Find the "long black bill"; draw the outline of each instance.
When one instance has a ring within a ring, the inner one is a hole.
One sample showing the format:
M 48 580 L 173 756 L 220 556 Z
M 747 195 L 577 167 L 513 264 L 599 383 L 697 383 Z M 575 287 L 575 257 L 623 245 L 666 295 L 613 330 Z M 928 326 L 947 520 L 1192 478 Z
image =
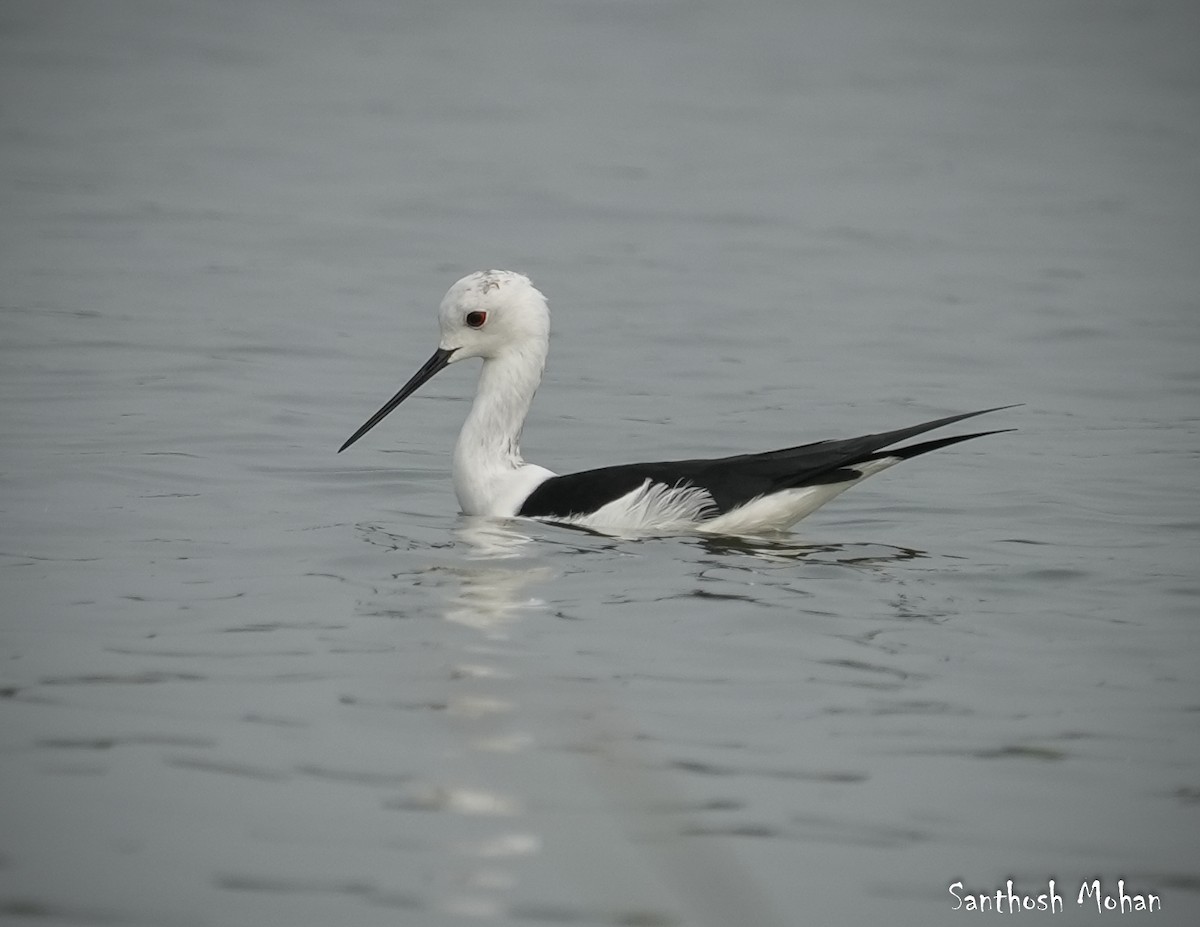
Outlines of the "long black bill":
M 394 396 L 367 421 L 339 448 L 338 454 L 353 444 L 369 431 L 423 384 L 448 365 L 455 349 L 438 348 L 430 358 L 402 388 L 398 393 Z

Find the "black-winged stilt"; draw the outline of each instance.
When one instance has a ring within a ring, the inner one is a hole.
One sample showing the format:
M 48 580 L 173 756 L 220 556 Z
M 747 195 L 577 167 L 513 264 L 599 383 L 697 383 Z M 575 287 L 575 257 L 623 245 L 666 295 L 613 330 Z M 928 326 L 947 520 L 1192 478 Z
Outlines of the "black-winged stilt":
M 470 274 L 452 285 L 439 307 L 441 337 L 438 349 L 407 383 L 342 445 L 338 453 L 353 444 L 431 377 L 450 364 L 475 356 L 484 359 L 476 395 L 453 454 L 453 483 L 463 514 L 534 518 L 575 524 L 598 530 L 748 534 L 785 529 L 858 482 L 901 461 L 1000 430 L 953 436 L 890 449 L 893 445 L 942 426 L 1009 406 L 954 415 L 892 431 L 725 458 L 651 462 L 611 466 L 562 476 L 522 460 L 518 444 L 520 432 L 543 373 L 548 348 L 550 317 L 546 299 L 522 273 L 493 270 Z

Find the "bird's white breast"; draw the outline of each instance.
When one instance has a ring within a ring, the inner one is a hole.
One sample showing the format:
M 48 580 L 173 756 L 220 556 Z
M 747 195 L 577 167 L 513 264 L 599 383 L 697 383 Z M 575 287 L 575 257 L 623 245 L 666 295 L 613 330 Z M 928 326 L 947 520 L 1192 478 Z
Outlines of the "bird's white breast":
M 456 459 L 454 470 L 454 486 L 462 513 L 469 515 L 482 515 L 496 517 L 512 517 L 516 515 L 524 501 L 541 483 L 555 475 L 551 470 L 532 464 L 522 464 L 518 467 L 469 465 L 461 466 Z

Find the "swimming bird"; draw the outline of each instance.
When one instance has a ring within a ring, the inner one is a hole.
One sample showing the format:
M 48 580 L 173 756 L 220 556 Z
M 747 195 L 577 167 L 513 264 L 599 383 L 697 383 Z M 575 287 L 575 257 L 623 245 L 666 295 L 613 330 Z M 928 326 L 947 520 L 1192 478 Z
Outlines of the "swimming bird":
M 520 433 L 545 367 L 551 322 L 547 300 L 524 274 L 490 269 L 465 276 L 450 288 L 439 307 L 440 341 L 437 350 L 409 381 L 339 448 L 339 454 L 357 441 L 428 380 L 450 364 L 477 357 L 483 360 L 476 396 L 453 450 L 453 485 L 463 514 L 531 518 L 574 524 L 599 531 L 696 532 L 735 535 L 777 531 L 785 529 L 863 479 L 907 459 L 999 430 L 952 436 L 895 448 L 891 446 L 929 431 L 1008 406 L 953 415 L 909 427 L 847 439 L 823 441 L 765 452 L 718 458 L 624 464 L 563 475 L 524 461 L 519 448 Z

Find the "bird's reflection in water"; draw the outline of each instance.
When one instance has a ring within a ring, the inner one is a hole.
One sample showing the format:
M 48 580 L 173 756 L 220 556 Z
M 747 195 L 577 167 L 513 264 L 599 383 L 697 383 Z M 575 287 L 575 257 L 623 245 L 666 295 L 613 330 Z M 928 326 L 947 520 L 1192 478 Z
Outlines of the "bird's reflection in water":
M 542 720 L 525 705 L 530 680 L 529 665 L 518 628 L 522 621 L 548 608 L 533 590 L 558 574 L 546 564 L 533 539 L 512 522 L 480 517 L 462 518 L 452 532 L 452 544 L 438 549 L 434 562 L 421 568 L 439 594 L 434 607 L 447 622 L 476 633 L 438 634 L 449 660 L 445 701 L 446 717 L 462 748 L 459 763 L 446 763 L 437 774 L 413 789 L 409 799 L 414 809 L 439 811 L 470 823 L 448 823 L 446 829 L 456 835 L 444 845 L 450 862 L 441 874 L 435 907 L 450 915 L 499 919 L 510 906 L 521 859 L 540 854 L 544 837 L 527 815 L 531 798 L 518 771 L 526 768 L 531 751 L 537 751 Z
M 538 561 L 523 556 L 533 539 L 516 528 L 514 522 L 478 517 L 464 518 L 454 533 L 457 546 L 461 546 L 467 556 L 452 568 L 461 583 L 447 600 L 444 615 L 448 621 L 476 629 L 491 639 L 506 639 L 512 625 L 530 611 L 541 611 L 547 607 L 543 600 L 527 594 L 527 587 L 534 583 L 549 581 L 557 572 Z
M 469 559 L 484 560 L 509 559 L 517 557 L 533 542 L 532 536 L 520 530 L 520 522 L 510 519 L 499 519 L 480 516 L 463 516 L 454 532 L 456 541 L 465 551 Z

